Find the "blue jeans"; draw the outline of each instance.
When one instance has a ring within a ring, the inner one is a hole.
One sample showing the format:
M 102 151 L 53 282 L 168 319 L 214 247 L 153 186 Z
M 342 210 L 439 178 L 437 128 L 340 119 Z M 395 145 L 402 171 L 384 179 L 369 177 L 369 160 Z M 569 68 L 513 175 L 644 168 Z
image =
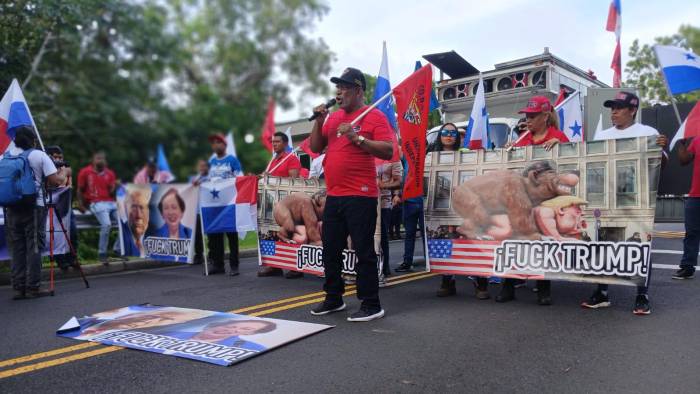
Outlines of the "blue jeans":
M 685 206 L 685 235 L 683 243 L 684 249 L 683 255 L 681 260 L 680 267 L 689 269 L 694 272 L 697 265 L 698 255 L 700 248 L 700 197 L 690 197 L 686 199 Z
M 116 215 L 117 209 L 115 202 L 111 201 L 106 201 L 104 202 L 96 202 L 90 204 L 90 210 L 95 216 L 100 224 L 100 232 L 98 250 L 100 256 L 106 256 L 109 239 L 109 236 L 112 224 L 112 220 L 117 221 Z
M 408 265 L 412 265 L 415 247 L 415 243 L 417 226 L 420 225 L 421 233 L 424 234 L 424 226 L 423 205 L 422 198 L 420 202 L 409 200 L 403 201 L 403 219 L 405 230 L 404 253 L 403 262 Z

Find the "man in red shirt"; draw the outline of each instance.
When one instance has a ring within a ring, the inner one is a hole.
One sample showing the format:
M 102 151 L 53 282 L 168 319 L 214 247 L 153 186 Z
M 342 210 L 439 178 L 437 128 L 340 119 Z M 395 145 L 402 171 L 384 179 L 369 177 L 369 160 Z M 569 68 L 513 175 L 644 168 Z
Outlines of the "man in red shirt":
M 272 176 L 281 177 L 289 177 L 294 178 L 298 177 L 302 167 L 299 158 L 294 153 L 286 151 L 289 143 L 289 137 L 284 133 L 280 132 L 276 132 L 272 139 L 273 150 L 275 155 L 269 164 L 266 173 Z
M 693 162 L 693 174 L 689 193 L 685 203 L 685 226 L 684 251 L 678 271 L 673 275 L 673 279 L 692 279 L 697 265 L 698 255 L 700 248 L 700 160 L 698 157 L 700 154 L 700 136 L 679 141 L 678 155 L 681 164 L 686 165 Z
M 336 101 L 341 108 L 328 116 L 328 110 L 323 104 L 313 110 L 318 114 L 310 136 L 310 144 L 312 152 L 319 153 L 327 146 L 324 168 L 327 188 L 327 197 L 323 217 L 322 237 L 325 278 L 324 290 L 327 294 L 324 301 L 310 312 L 314 315 L 322 315 L 346 309 L 343 300 L 344 284 L 341 274 L 344 249 L 346 249 L 348 234 L 357 257 L 355 268 L 357 275 L 357 296 L 362 301 L 360 310 L 348 317 L 348 321 L 369 321 L 385 316 L 378 295 L 377 255 L 374 249 L 374 236 L 377 214 L 378 190 L 374 157 L 389 160 L 392 156 L 392 133 L 386 117 L 380 110 L 373 109 L 352 125 L 367 109 L 364 103 L 365 78 L 362 72 L 353 68 L 347 68 L 340 77 L 331 78 L 331 82 L 336 84 Z
M 107 168 L 106 157 L 104 152 L 97 152 L 93 154 L 92 163 L 81 169 L 78 175 L 78 193 L 79 209 L 84 213 L 88 207 L 100 223 L 100 234 L 98 247 L 99 257 L 103 264 L 107 264 L 107 252 L 112 216 L 116 222 L 116 211 L 117 209 L 114 197 L 117 184 L 116 176 L 113 171 Z
M 275 155 L 266 169 L 266 173 L 272 176 L 281 177 L 288 177 L 295 178 L 299 176 L 301 165 L 300 161 L 296 155 L 292 152 L 287 151 L 289 140 L 288 136 L 284 133 L 280 132 L 276 132 L 272 139 L 273 150 Z M 258 271 L 257 276 L 262 277 L 275 276 L 279 276 L 283 274 L 282 269 L 274 267 L 264 266 Z M 288 271 L 284 277 L 288 279 L 294 279 L 303 277 L 303 273 L 296 271 Z

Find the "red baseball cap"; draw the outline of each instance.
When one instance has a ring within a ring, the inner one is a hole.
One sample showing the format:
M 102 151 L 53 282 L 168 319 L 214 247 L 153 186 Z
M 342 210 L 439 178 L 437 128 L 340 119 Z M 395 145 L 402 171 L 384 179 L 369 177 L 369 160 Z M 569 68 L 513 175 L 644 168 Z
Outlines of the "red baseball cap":
M 535 96 L 528 100 L 527 106 L 519 111 L 517 113 L 533 113 L 550 112 L 552 109 L 552 105 L 550 101 L 547 97 L 543 96 Z
M 226 139 L 224 135 L 221 133 L 214 133 L 208 137 L 209 142 L 219 141 L 225 145 L 227 145 Z

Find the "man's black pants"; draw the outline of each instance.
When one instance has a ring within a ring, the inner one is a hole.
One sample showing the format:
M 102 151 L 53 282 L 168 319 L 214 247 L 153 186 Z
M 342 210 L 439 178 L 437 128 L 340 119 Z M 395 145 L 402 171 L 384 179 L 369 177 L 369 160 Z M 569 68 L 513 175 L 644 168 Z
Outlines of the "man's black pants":
M 378 276 L 377 257 L 374 247 L 374 236 L 377 217 L 377 199 L 372 197 L 346 196 L 327 196 L 323 217 L 322 237 L 323 245 L 323 258 L 325 273 L 325 280 L 324 289 L 327 301 L 336 302 L 341 302 L 344 291 L 344 284 L 341 274 L 343 263 L 343 251 L 347 246 L 347 237 L 350 236 L 357 259 L 355 270 L 357 274 L 357 296 L 362 302 L 362 307 L 374 310 L 381 308 L 378 293 Z
M 214 268 L 224 268 L 224 234 L 225 234 L 228 240 L 229 249 L 230 253 L 229 258 L 229 263 L 231 268 L 238 268 L 239 262 L 239 254 L 238 235 L 235 231 L 230 233 L 221 233 L 208 234 L 208 243 L 209 251 L 212 261 L 211 263 Z

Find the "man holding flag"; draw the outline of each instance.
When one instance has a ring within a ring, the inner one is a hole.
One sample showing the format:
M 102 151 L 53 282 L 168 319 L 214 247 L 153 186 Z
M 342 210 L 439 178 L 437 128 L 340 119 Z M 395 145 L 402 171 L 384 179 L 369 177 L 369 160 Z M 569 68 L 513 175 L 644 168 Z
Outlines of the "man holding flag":
M 340 77 L 331 78 L 331 82 L 336 84 L 336 101 L 341 109 L 329 115 L 328 110 L 323 104 L 313 110 L 319 114 L 315 121 L 310 138 L 311 151 L 319 154 L 327 146 L 325 173 L 328 193 L 323 218 L 322 236 L 325 277 L 324 290 L 326 294 L 325 300 L 310 312 L 314 315 L 322 315 L 343 310 L 347 307 L 343 301 L 344 283 L 341 275 L 343 251 L 347 246 L 347 239 L 349 235 L 358 260 L 356 265 L 357 279 L 357 296 L 362 301 L 360 310 L 348 317 L 348 321 L 369 321 L 385 316 L 379 300 L 378 287 L 377 257 L 373 238 L 376 226 L 378 189 L 377 185 L 374 158 L 389 160 L 392 156 L 392 133 L 386 117 L 380 110 L 367 108 L 364 104 L 365 78 L 360 69 L 346 68 Z
M 681 165 L 693 164 L 693 172 L 690 191 L 685 202 L 685 227 L 684 250 L 679 269 L 673 276 L 673 279 L 693 279 L 697 263 L 700 246 L 700 158 L 697 158 L 700 154 L 700 103 L 697 103 L 681 126 L 672 143 L 678 142 L 678 155 Z

